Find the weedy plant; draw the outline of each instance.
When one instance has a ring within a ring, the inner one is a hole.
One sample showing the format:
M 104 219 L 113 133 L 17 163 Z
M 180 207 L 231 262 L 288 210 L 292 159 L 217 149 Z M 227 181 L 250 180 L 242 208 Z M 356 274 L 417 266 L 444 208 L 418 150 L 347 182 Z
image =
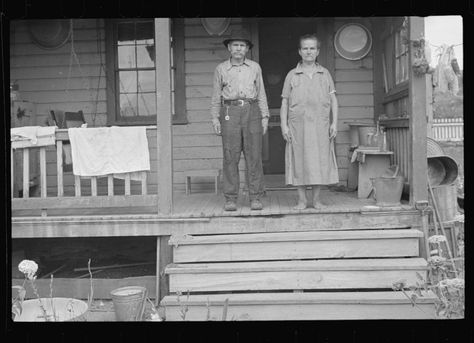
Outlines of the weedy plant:
M 404 293 L 414 306 L 417 306 L 417 300 L 425 296 L 422 292 L 432 291 L 436 296 L 436 314 L 439 319 L 451 319 L 464 318 L 465 306 L 465 290 L 464 245 L 464 237 L 463 233 L 464 225 L 464 217 L 460 216 L 455 220 L 462 226 L 456 243 L 458 247 L 458 256 L 455 257 L 451 256 L 446 236 L 442 235 L 434 235 L 429 237 L 428 241 L 430 248 L 430 256 L 428 259 L 428 275 L 427 280 L 417 272 L 418 279 L 415 285 L 407 286 L 405 280 L 401 280 L 394 283 L 392 287 L 395 291 L 400 291 Z M 407 290 L 411 290 L 411 294 L 408 294 Z

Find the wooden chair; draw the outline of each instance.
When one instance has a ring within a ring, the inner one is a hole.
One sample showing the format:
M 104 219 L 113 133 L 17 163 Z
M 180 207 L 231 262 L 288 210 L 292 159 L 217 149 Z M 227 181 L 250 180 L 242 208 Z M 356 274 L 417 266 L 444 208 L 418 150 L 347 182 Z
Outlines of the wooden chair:
M 86 123 L 82 110 L 75 112 L 65 112 L 57 110 L 56 111 L 50 110 L 50 119 L 53 125 L 55 125 L 61 129 L 76 127 L 80 127 Z M 72 163 L 67 163 L 71 158 L 70 144 L 69 141 L 63 141 L 63 172 L 72 172 Z
M 68 128 L 77 127 L 81 127 L 81 125 L 86 123 L 82 110 L 75 112 L 71 112 L 55 111 L 51 110 L 50 113 L 51 119 L 54 125 L 61 129 Z

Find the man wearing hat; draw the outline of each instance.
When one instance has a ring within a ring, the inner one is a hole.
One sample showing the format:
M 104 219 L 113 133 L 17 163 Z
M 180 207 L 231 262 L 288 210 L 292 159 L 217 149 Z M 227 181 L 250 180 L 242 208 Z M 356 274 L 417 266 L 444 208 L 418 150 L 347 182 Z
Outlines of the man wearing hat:
M 267 132 L 269 113 L 262 76 L 262 72 L 259 64 L 246 58 L 246 54 L 253 46 L 248 32 L 244 30 L 233 31 L 230 38 L 223 41 L 230 54 L 230 58 L 217 66 L 214 73 L 213 92 L 211 106 L 212 123 L 216 134 L 222 135 L 223 149 L 223 190 L 226 201 L 224 207 L 225 211 L 235 211 L 240 182 L 238 166 L 242 150 L 246 161 L 246 171 L 250 200 L 250 206 L 252 210 L 261 210 L 263 206 L 260 199 L 264 191 L 264 182 L 262 162 L 262 136 Z

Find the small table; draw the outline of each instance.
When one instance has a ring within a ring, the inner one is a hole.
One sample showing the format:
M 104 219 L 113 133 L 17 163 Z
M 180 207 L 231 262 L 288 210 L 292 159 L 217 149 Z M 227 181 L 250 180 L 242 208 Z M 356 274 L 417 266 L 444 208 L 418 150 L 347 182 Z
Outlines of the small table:
M 218 169 L 213 169 L 209 170 L 188 170 L 184 171 L 185 183 L 185 191 L 187 196 L 191 193 L 191 177 L 202 176 L 204 177 L 209 176 L 214 177 L 214 180 L 215 194 L 218 194 L 218 187 L 220 175 L 220 170 Z
M 368 149 L 366 150 L 359 148 L 354 151 L 356 155 L 356 160 L 358 163 L 358 198 L 367 198 L 373 188 L 371 178 L 382 176 L 386 170 L 390 167 L 390 157 L 394 153 L 391 151 L 383 151 Z

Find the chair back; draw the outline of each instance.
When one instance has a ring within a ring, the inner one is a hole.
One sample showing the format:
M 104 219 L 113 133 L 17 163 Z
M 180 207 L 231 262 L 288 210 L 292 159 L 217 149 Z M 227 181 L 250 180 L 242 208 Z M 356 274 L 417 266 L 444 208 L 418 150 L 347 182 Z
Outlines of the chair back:
M 51 110 L 50 113 L 51 119 L 54 125 L 61 129 L 75 127 L 80 127 L 81 125 L 86 123 L 82 110 L 75 112 L 64 112 L 59 110 L 55 111 Z

